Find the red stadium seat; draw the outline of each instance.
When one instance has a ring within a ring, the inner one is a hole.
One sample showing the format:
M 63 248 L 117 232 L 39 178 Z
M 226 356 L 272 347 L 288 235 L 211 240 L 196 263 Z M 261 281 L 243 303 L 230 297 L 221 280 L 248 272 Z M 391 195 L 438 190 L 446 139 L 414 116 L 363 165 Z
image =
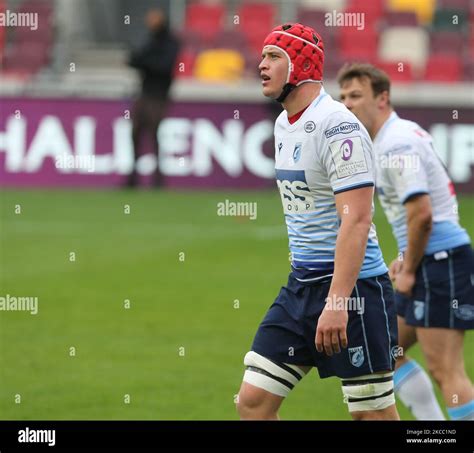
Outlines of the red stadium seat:
M 174 75 L 179 78 L 185 78 L 193 76 L 194 64 L 196 57 L 197 53 L 189 48 L 185 48 L 180 52 L 176 61 L 175 69 L 174 71 Z
M 2 63 L 5 48 L 6 38 L 6 27 L 1 26 L 3 27 L 0 27 L 0 66 Z M 0 14 L 2 14 L 5 12 L 6 8 L 4 1 L 0 0 Z
M 254 51 L 260 53 L 261 51 L 263 42 L 270 30 L 276 26 L 275 21 L 275 5 L 268 3 L 244 3 L 237 12 L 239 19 L 239 25 L 246 39 L 248 46 Z
M 465 42 L 465 38 L 462 34 L 454 32 L 437 32 L 430 35 L 430 50 L 432 54 L 454 54 L 459 55 L 461 50 L 464 46 Z
M 471 0 L 437 0 L 437 8 L 440 9 L 449 9 L 449 8 L 462 10 L 467 11 L 469 11 L 470 7 L 471 3 L 472 4 Z
M 348 27 L 340 27 L 339 44 L 340 55 L 347 59 L 367 60 L 372 61 L 376 58 L 378 47 L 378 35 L 374 28 L 368 28 L 361 30 L 357 30 L 356 28 Z
M 385 10 L 385 0 L 350 0 L 348 3 L 344 12 L 349 13 L 364 13 L 364 23 L 365 27 L 373 27 L 383 17 Z
M 390 78 L 392 82 L 412 82 L 414 79 L 410 62 L 399 62 L 379 61 L 376 66 L 385 71 Z
M 15 45 L 8 49 L 5 55 L 3 68 L 5 72 L 20 74 L 36 74 L 42 67 L 48 63 L 49 57 L 49 49 L 41 44 L 37 44 L 27 43 L 28 44 Z
M 361 12 L 370 12 L 371 14 L 375 14 L 379 16 L 383 15 L 385 10 L 385 0 L 373 0 L 369 1 L 365 0 L 349 0 L 347 4 L 347 8 L 352 8 Z
M 474 61 L 469 59 L 470 60 L 465 61 L 463 71 L 463 79 L 464 81 L 468 81 L 472 83 L 474 80 Z
M 436 54 L 431 56 L 430 56 L 426 65 L 423 80 L 431 82 L 456 82 L 461 80 L 462 72 L 462 63 L 459 57 L 449 54 Z
M 186 10 L 184 30 L 199 35 L 204 41 L 209 42 L 213 41 L 217 35 L 222 29 L 224 24 L 225 12 L 224 6 L 220 4 L 207 4 L 193 3 L 188 6 Z
M 311 8 L 299 7 L 297 13 L 297 21 L 311 27 L 319 33 L 322 37 L 324 41 L 326 35 L 335 33 L 338 27 L 329 27 L 325 25 L 326 17 L 326 11 L 310 9 Z
M 402 12 L 390 11 L 385 14 L 384 19 L 386 26 L 418 26 L 418 20 L 417 16 L 415 12 L 404 11 Z

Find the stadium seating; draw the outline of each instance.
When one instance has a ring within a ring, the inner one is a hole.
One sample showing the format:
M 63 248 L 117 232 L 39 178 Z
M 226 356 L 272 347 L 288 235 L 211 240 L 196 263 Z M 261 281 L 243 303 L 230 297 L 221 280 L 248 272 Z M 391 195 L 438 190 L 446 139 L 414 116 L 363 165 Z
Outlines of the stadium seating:
M 38 18 L 37 30 L 30 27 L 15 27 L 10 34 L 11 38 L 8 47 L 4 48 L 2 69 L 3 74 L 23 78 L 27 78 L 33 75 L 42 69 L 49 62 L 54 42 L 54 12 L 53 3 L 49 0 L 28 0 L 23 2 L 16 8 L 16 12 L 21 14 L 30 13 L 36 13 Z M 0 35 L 0 50 L 4 47 L 1 42 L 2 37 Z M 0 3 L 0 11 L 2 6 Z
M 358 30 L 354 27 L 343 27 L 340 29 L 339 40 L 339 48 L 341 56 L 349 60 L 363 60 L 374 61 L 377 55 L 378 37 L 377 31 L 373 28 L 367 28 L 362 30 Z
M 220 31 L 222 31 L 224 25 L 225 11 L 224 6 L 220 4 L 192 3 L 186 8 L 185 23 L 184 30 L 194 33 L 200 37 L 204 42 L 211 43 Z
M 0 69 L 2 64 L 5 47 L 6 35 L 6 27 L 0 27 Z M 0 13 L 4 13 L 6 9 L 5 1 L 1 0 L 0 1 Z
M 474 22 L 474 11 L 469 10 L 471 0 L 334 0 L 299 0 L 295 10 L 294 20 L 310 25 L 323 36 L 328 57 L 325 63 L 325 79 L 332 78 L 343 63 L 349 61 L 361 61 L 378 62 L 389 74 L 394 81 L 404 83 L 420 79 L 424 75 L 430 53 L 435 53 L 434 63 L 440 55 L 456 54 L 461 60 L 455 69 L 441 73 L 437 78 L 448 81 L 467 77 L 471 72 L 471 66 L 462 60 L 463 55 L 474 57 L 474 31 L 467 37 L 460 33 L 460 29 L 466 29 L 469 18 Z M 188 6 L 186 16 L 194 34 L 184 39 L 186 50 L 189 46 L 194 51 L 186 53 L 188 60 L 191 55 L 197 56 L 204 50 L 210 48 L 237 50 L 245 62 L 246 70 L 245 75 L 257 76 L 262 42 L 268 32 L 277 22 L 278 2 L 244 0 L 236 4 L 234 12 L 227 3 L 198 6 L 194 3 Z M 356 26 L 326 26 L 327 15 L 335 12 L 364 13 L 364 30 L 357 30 Z M 223 27 L 223 16 L 234 14 L 238 17 L 238 24 Z M 197 14 L 205 16 L 205 11 L 211 11 L 206 19 L 190 17 Z M 459 24 L 453 24 L 453 14 L 458 14 Z M 207 37 L 202 36 L 201 28 L 206 28 Z M 403 63 L 403 71 L 399 71 L 399 63 Z M 180 73 L 181 77 L 189 75 Z
M 424 67 L 429 51 L 429 36 L 427 32 L 421 28 L 415 27 L 391 27 L 383 31 L 381 38 L 379 52 L 379 56 L 382 61 L 399 61 L 408 62 L 416 73 L 419 73 Z
M 388 0 L 388 6 L 390 10 L 395 11 L 411 11 L 416 13 L 418 17 L 418 21 L 424 24 L 428 24 L 432 19 L 436 4 L 436 0 Z
M 328 0 L 300 0 L 299 3 L 302 8 L 313 9 L 324 11 L 331 11 L 335 10 L 342 11 L 346 5 L 347 0 L 333 0 L 329 2 Z
M 227 82 L 239 80 L 242 76 L 245 66 L 245 62 L 241 54 L 237 51 L 224 49 L 214 49 L 202 52 L 198 56 L 195 63 L 194 74 L 196 78 L 204 81 L 217 82 Z
M 430 53 L 444 53 L 455 54 L 460 56 L 460 50 L 464 48 L 465 38 L 462 34 L 455 32 L 438 32 L 436 33 L 432 33 L 430 37 Z
M 456 9 L 439 9 L 435 11 L 432 26 L 433 30 L 437 31 L 450 30 L 454 32 L 458 32 L 466 29 L 468 21 L 468 17 L 465 11 Z
M 436 54 L 430 56 L 426 65 L 423 79 L 430 82 L 455 82 L 462 79 L 462 65 L 461 60 L 457 56 L 450 54 Z
M 392 82 L 412 82 L 414 78 L 411 65 L 409 62 L 402 62 L 398 61 L 394 62 L 384 61 L 380 61 L 376 63 L 378 67 L 387 73 L 390 78 Z
M 390 27 L 399 26 L 418 27 L 418 19 L 416 13 L 409 11 L 388 11 L 384 16 L 385 25 Z
M 255 51 L 260 53 L 263 41 L 268 33 L 275 25 L 275 5 L 268 3 L 243 3 L 241 7 L 237 10 L 237 15 L 239 19 L 239 25 L 245 37 L 248 46 Z

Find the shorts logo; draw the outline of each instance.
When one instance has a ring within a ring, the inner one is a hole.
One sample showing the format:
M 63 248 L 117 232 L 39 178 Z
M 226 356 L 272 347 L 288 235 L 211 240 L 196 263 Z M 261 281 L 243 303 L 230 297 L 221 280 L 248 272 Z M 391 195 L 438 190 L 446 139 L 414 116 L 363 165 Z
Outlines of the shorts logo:
M 352 123 L 344 122 L 332 128 L 325 131 L 325 134 L 326 138 L 330 138 L 334 135 L 342 133 L 342 134 L 346 134 L 350 133 L 354 131 L 359 131 L 360 127 L 358 123 Z
M 348 139 L 342 143 L 342 144 L 340 149 L 342 153 L 342 159 L 345 161 L 351 160 L 350 159 L 352 155 L 353 144 L 352 140 Z
M 463 305 L 459 305 L 457 309 L 453 310 L 456 317 L 462 320 L 467 321 L 474 320 L 474 306 L 472 305 L 465 304 Z
M 425 302 L 421 301 L 416 301 L 415 299 L 414 304 L 414 315 L 417 320 L 420 320 L 424 318 L 425 308 Z
M 293 159 L 295 163 L 298 162 L 301 156 L 301 152 L 302 144 L 301 142 L 297 143 L 296 144 L 293 153 Z
M 364 362 L 364 354 L 362 345 L 357 347 L 349 348 L 348 350 L 351 364 L 356 367 L 361 367 Z
M 305 132 L 310 133 L 314 131 L 316 127 L 314 122 L 312 121 L 308 121 L 304 124 L 304 128 Z
M 398 357 L 402 357 L 403 355 L 403 348 L 400 346 L 396 345 L 391 348 L 391 355 L 394 360 L 397 360 Z

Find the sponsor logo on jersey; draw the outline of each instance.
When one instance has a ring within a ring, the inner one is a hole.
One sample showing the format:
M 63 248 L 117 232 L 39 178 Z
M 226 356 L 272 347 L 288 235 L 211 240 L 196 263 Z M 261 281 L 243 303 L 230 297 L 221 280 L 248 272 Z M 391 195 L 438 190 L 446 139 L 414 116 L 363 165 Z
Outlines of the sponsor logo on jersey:
M 305 132 L 310 133 L 314 131 L 316 127 L 315 123 L 312 121 L 308 121 L 304 124 L 304 128 Z
M 283 207 L 285 214 L 296 214 L 304 212 L 309 212 L 314 210 L 314 201 L 307 183 L 304 170 L 286 170 L 276 169 L 277 186 L 279 187 Z
M 279 153 L 280 153 L 283 146 L 282 142 L 281 141 L 278 145 L 278 149 Z
M 299 142 L 295 144 L 295 147 L 293 153 L 293 160 L 295 163 L 298 162 L 301 156 L 302 144 L 303 143 Z
M 358 346 L 358 347 L 349 348 L 348 350 L 351 364 L 356 367 L 361 367 L 365 360 L 364 355 L 363 347 L 362 346 Z
M 344 161 L 348 161 L 352 157 L 353 141 L 349 139 L 346 139 L 341 145 L 340 150 L 342 154 L 342 158 Z
M 324 132 L 324 133 L 327 139 L 337 134 L 346 134 L 350 133 L 354 131 L 359 131 L 360 127 L 358 123 L 354 123 L 344 122 L 334 127 L 329 129 Z
M 329 144 L 338 180 L 339 179 L 363 173 L 368 173 L 369 169 L 364 151 L 361 137 L 356 136 L 345 139 L 335 140 Z
M 425 306 L 425 302 L 415 300 L 414 303 L 414 315 L 417 320 L 420 320 L 424 318 Z

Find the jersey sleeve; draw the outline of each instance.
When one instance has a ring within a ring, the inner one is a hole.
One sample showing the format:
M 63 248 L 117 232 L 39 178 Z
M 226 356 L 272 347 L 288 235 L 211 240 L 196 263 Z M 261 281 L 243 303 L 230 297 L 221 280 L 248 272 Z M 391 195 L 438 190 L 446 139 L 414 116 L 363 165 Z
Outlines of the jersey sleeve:
M 321 140 L 320 155 L 321 164 L 326 172 L 334 194 L 364 187 L 374 186 L 374 168 L 372 143 L 366 130 L 351 113 L 338 113 L 332 115 L 323 127 Z
M 405 139 L 388 148 L 389 149 L 381 155 L 379 165 L 383 168 L 397 193 L 400 201 L 403 204 L 414 196 L 424 194 L 429 194 L 429 188 L 427 174 L 425 165 L 422 159 L 421 146 L 415 140 Z

